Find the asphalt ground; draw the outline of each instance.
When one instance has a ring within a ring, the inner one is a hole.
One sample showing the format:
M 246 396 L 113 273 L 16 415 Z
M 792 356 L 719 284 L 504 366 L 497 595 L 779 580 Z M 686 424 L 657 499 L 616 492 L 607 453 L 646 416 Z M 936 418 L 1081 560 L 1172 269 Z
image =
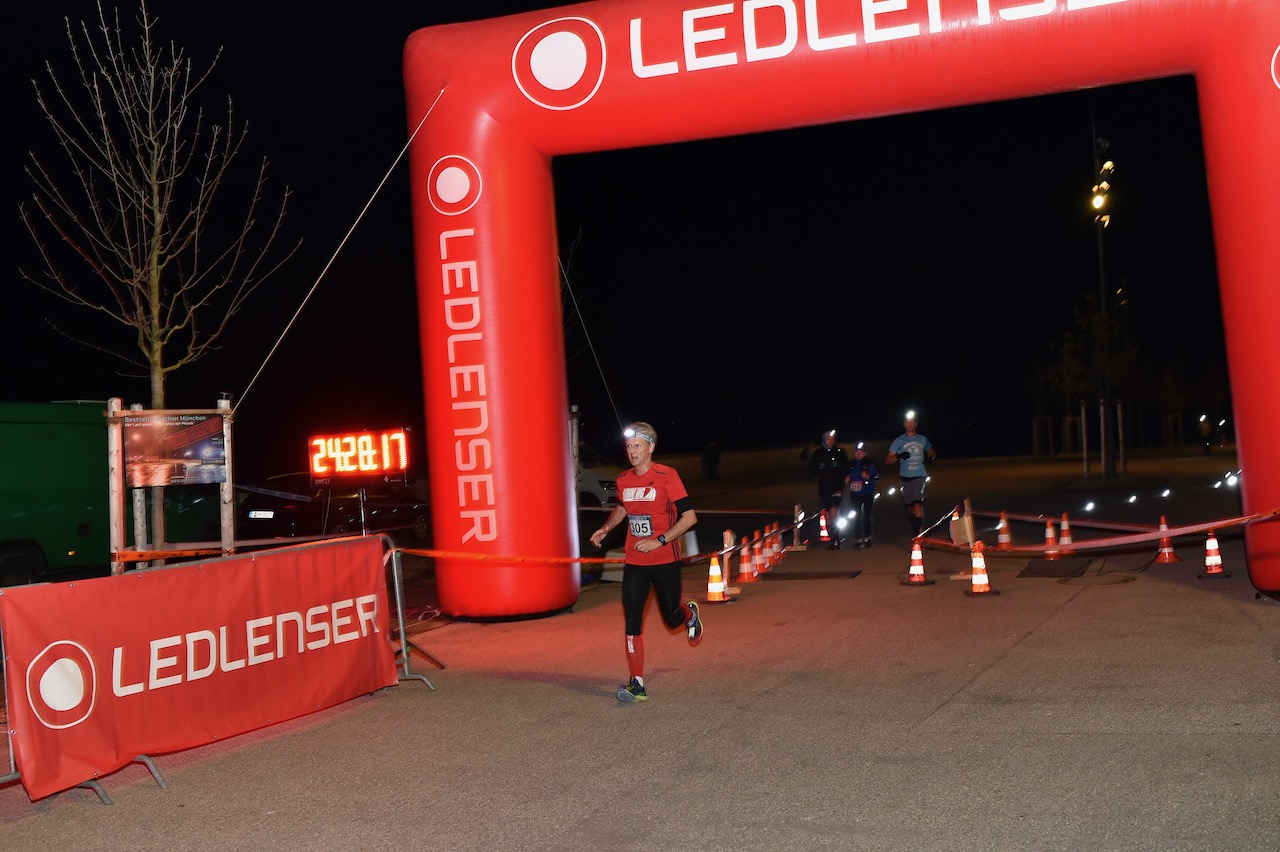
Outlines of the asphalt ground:
M 1280 848 L 1280 726 L 1277 722 L 1280 604 L 1250 587 L 1239 535 L 1219 533 L 1226 578 L 1204 580 L 1204 541 L 1177 540 L 1178 564 L 1155 564 L 1155 547 L 1049 561 L 990 556 L 986 566 L 995 595 L 972 596 L 968 554 L 925 550 L 926 586 L 903 586 L 911 563 L 901 507 L 886 496 L 877 510 L 878 546 L 869 550 L 792 551 L 760 582 L 740 583 L 731 603 L 704 605 L 705 639 L 695 650 L 651 613 L 646 623 L 648 702 L 623 706 L 613 696 L 625 676 L 619 586 L 608 582 L 587 584 L 572 611 L 541 618 L 493 622 L 452 620 L 433 611 L 429 559 L 407 566 L 414 670 L 431 678 L 435 691 L 413 680 L 321 713 L 198 749 L 155 758 L 167 790 L 136 764 L 102 780 L 114 803 L 106 807 L 87 789 L 31 802 L 19 786 L 0 787 L 0 849 L 319 849 L 564 850 L 643 846 L 684 850 L 1014 850 L 1258 850 Z M 1165 513 L 1174 526 L 1238 514 L 1238 499 L 1213 479 L 1235 462 L 1224 457 L 1175 456 L 1134 463 L 1124 483 L 1085 482 L 1069 462 L 938 462 L 928 506 L 937 517 L 968 496 L 975 507 L 1071 515 L 1077 541 L 1090 536 L 1075 508 L 1094 498 L 1096 518 L 1155 523 Z M 810 499 L 811 487 L 788 458 L 724 461 L 720 483 L 686 475 L 714 544 L 721 525 L 755 518 L 712 512 L 783 508 Z M 683 571 L 689 597 L 706 598 L 706 562 Z M 1036 540 L 1043 531 L 1028 523 L 1014 534 Z

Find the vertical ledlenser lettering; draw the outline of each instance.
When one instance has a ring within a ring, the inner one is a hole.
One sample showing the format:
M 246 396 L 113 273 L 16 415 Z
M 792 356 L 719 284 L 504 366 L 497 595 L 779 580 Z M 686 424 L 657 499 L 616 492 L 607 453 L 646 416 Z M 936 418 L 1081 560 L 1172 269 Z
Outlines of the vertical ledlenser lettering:
M 445 346 L 452 429 L 459 518 L 462 522 L 461 541 L 491 541 L 497 538 L 496 490 L 493 485 L 491 441 L 488 435 L 490 421 L 486 379 L 484 314 L 479 260 L 473 256 L 476 243 L 474 227 L 444 231 L 439 239 L 443 303 L 442 317 L 446 332 Z

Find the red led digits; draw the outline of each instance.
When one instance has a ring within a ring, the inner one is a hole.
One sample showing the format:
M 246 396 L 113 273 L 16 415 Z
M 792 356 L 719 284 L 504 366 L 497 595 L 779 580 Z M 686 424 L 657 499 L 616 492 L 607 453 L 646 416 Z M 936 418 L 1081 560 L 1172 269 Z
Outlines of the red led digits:
M 408 440 L 404 429 L 312 436 L 309 443 L 311 460 L 310 465 L 313 480 L 328 476 L 351 477 L 401 477 L 409 468 Z
M 381 437 L 384 469 L 404 471 L 408 469 L 408 458 L 406 437 L 404 432 L 401 430 L 393 432 L 383 433 Z
M 379 464 L 378 455 L 375 449 L 374 435 L 360 435 L 356 440 L 357 456 L 357 467 L 362 471 L 372 471 L 384 469 L 384 465 Z

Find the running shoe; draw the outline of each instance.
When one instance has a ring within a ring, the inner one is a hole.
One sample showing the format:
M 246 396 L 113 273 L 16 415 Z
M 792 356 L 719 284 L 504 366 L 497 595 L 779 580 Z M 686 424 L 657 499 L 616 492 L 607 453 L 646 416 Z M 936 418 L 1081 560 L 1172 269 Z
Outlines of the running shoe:
M 702 621 L 700 617 L 698 604 L 695 601 L 689 600 L 686 605 L 693 611 L 693 616 L 691 621 L 687 623 L 688 635 L 688 640 L 691 647 L 696 647 L 700 642 L 704 633 Z
M 629 703 L 644 701 L 648 698 L 646 688 L 639 683 L 635 677 L 632 677 L 627 685 L 618 686 L 616 696 L 619 701 Z

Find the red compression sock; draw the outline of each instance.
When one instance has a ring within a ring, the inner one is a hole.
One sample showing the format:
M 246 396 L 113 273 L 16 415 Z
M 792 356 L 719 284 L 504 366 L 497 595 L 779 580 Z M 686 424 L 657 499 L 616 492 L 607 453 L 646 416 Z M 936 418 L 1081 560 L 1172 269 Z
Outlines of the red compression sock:
M 626 655 L 630 675 L 637 678 L 642 678 L 644 663 L 644 644 L 642 635 L 626 635 Z

